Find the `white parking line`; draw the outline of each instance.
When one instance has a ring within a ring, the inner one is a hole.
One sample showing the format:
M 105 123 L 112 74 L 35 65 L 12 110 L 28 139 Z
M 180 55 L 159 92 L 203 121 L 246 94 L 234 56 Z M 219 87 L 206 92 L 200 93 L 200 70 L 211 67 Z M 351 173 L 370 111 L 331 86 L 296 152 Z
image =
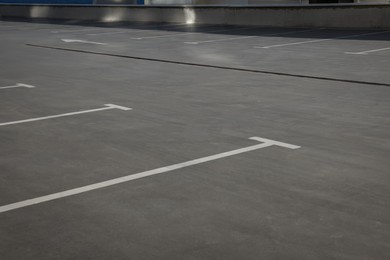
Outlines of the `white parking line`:
M 100 111 L 114 109 L 127 110 L 131 110 L 133 109 L 129 108 L 112 104 L 105 104 L 105 107 L 96 109 L 92 109 L 88 110 L 74 112 L 61 114 L 48 116 L 36 118 L 22 120 L 0 123 L 0 126 L 4 126 L 18 124 L 37 121 L 43 120 L 56 118 L 69 116 L 87 113 L 97 112 Z
M 133 174 L 85 186 L 73 189 L 51 194 L 10 204 L 6 205 L 0 207 L 0 213 L 9 211 L 33 205 L 49 201 L 71 196 L 78 194 L 111 186 L 143 178 L 150 176 L 172 171 L 195 165 L 200 164 L 219 159 L 252 151 L 271 146 L 278 146 L 290 149 L 297 149 L 301 147 L 290 144 L 267 139 L 258 137 L 252 137 L 251 140 L 259 141 L 263 143 L 239 149 L 230 151 L 201 158 L 172 165 L 151 170 Z
M 310 43 L 321 42 L 334 40 L 339 39 L 344 39 L 357 37 L 364 36 L 372 35 L 389 33 L 390 31 L 380 31 L 382 32 L 377 32 L 361 34 L 351 35 L 338 37 L 322 39 L 305 41 L 297 42 L 282 44 L 273 45 L 265 46 L 256 46 L 253 48 L 270 48 L 281 47 L 286 46 L 303 44 Z
M 149 39 L 160 38 L 170 37 L 179 36 L 189 35 L 198 34 L 203 34 L 219 32 L 234 31 L 239 30 L 243 30 L 254 29 L 252 28 L 238 28 L 236 29 L 228 29 L 218 30 L 203 32 L 196 32 L 180 33 L 164 35 L 153 36 L 139 37 L 132 38 L 132 39 L 137 40 Z
M 225 41 L 239 40 L 244 39 L 262 37 L 267 36 L 271 36 L 284 35 L 302 32 L 313 31 L 322 30 L 320 29 L 311 29 L 309 30 L 305 30 L 293 31 L 281 33 L 277 33 L 261 35 L 249 36 L 245 36 L 229 38 L 220 39 L 212 40 L 200 41 L 186 42 L 183 43 L 187 44 L 195 44 L 193 45 L 199 44 L 216 42 Z
M 386 50 L 390 50 L 390 47 L 386 48 L 384 48 L 371 50 L 359 52 L 345 52 L 345 54 L 350 54 L 361 55 L 365 55 L 369 53 L 382 51 Z
M 187 44 L 191 44 L 195 45 L 199 44 L 215 42 L 224 41 L 229 41 L 243 39 L 254 38 L 259 36 L 242 36 L 240 37 L 236 37 L 220 39 L 212 40 L 200 41 L 186 42 L 183 43 Z
M 108 45 L 107 43 L 97 42 L 83 40 L 75 39 L 60 39 L 64 42 L 69 43 L 84 43 L 88 44 L 103 45 Z
M 162 38 L 171 37 L 187 35 L 196 34 L 199 32 L 189 32 L 187 33 L 179 33 L 163 35 L 155 36 L 138 37 L 134 37 L 130 39 L 137 40 L 151 39 L 158 38 Z
M 35 88 L 35 86 L 25 84 L 21 83 L 17 83 L 16 85 L 10 86 L 0 87 L 0 89 L 3 89 L 16 88 L 22 87 L 27 88 Z

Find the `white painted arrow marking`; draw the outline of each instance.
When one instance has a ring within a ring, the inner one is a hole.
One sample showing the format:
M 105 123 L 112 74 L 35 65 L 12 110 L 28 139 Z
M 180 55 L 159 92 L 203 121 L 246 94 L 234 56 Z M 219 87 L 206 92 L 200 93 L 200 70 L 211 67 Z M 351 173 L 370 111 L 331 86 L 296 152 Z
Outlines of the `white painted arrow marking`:
M 96 42 L 83 40 L 73 39 L 60 39 L 63 41 L 67 43 L 83 43 L 90 44 L 103 45 L 107 45 L 107 43 Z
M 280 146 L 285 148 L 294 149 L 301 148 L 299 146 L 263 138 L 257 137 L 252 137 L 249 139 L 263 142 L 263 143 L 254 145 L 247 147 L 226 152 L 205 157 L 172 165 L 151 170 L 129 175 L 101 182 L 80 187 L 31 199 L 26 200 L 6 205 L 0 207 L 0 213 L 17 209 L 49 201 L 71 196 L 78 194 L 111 186 L 159 174 L 172 171 L 191 166 L 239 154 L 271 146 Z
M 61 114 L 48 116 L 35 118 L 23 120 L 14 121 L 10 122 L 0 123 L 0 126 L 4 126 L 9 125 L 24 123 L 36 121 L 50 119 L 56 118 L 69 116 L 87 113 L 95 112 L 112 109 L 129 110 L 131 110 L 131 108 L 120 106 L 112 104 L 105 104 L 105 107 L 101 108 L 86 110 L 68 113 Z
M 0 87 L 0 89 L 3 89 L 16 88 L 22 87 L 27 88 L 35 88 L 35 86 L 25 84 L 21 83 L 17 83 L 16 85 L 10 86 Z

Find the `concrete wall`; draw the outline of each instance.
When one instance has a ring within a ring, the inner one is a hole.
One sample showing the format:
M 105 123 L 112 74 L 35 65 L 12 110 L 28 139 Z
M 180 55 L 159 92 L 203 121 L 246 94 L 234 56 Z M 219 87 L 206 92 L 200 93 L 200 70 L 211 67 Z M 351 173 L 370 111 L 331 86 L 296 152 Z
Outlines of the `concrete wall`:
M 340 28 L 385 28 L 390 29 L 390 5 L 363 5 L 353 6 L 349 5 L 315 6 L 310 5 L 302 6 L 246 7 L 242 6 L 238 7 L 194 6 L 195 7 L 173 6 L 92 6 L 87 7 L 81 6 L 64 6 L 26 5 L 21 6 L 15 5 L 0 5 L 0 16 L 7 17 L 22 17 L 60 19 L 95 20 L 108 22 L 117 21 L 171 22 L 180 23 L 218 24 L 241 25 L 248 25 L 282 27 L 317 27 Z

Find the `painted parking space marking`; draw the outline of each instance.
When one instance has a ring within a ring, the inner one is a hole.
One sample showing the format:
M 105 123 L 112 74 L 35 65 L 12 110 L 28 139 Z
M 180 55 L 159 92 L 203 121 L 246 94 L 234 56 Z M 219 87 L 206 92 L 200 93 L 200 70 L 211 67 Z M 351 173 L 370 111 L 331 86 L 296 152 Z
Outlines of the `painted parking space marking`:
M 368 53 L 377 52 L 388 50 L 390 50 L 390 47 L 386 47 L 388 48 L 384 48 L 378 49 L 370 50 L 359 52 L 345 52 L 345 54 L 349 54 L 362 55 L 367 55 Z
M 261 142 L 261 144 L 254 145 L 213 155 L 163 167 L 133 174 L 109 180 L 72 189 L 39 197 L 18 202 L 6 205 L 0 207 L 0 213 L 1 213 L 29 206 L 70 196 L 91 191 L 139 179 L 155 175 L 180 169 L 224 158 L 260 149 L 272 146 L 277 146 L 290 149 L 298 149 L 300 146 L 258 137 L 252 137 L 248 139 Z
M 315 31 L 320 30 L 322 29 L 310 29 L 308 30 L 291 31 L 289 32 L 277 33 L 261 35 L 249 36 L 236 37 L 220 39 L 210 40 L 201 41 L 183 42 L 186 44 L 191 44 L 195 45 L 199 44 L 216 42 L 227 41 L 231 41 L 245 39 L 261 37 L 267 36 L 271 36 L 284 35 L 302 32 Z
M 0 89 L 4 89 L 17 88 L 34 88 L 36 87 L 31 85 L 20 83 L 15 84 L 17 85 L 8 86 L 0 87 Z
M 14 121 L 2 123 L 0 123 L 0 127 L 3 126 L 18 124 L 31 122 L 56 118 L 76 115 L 101 111 L 105 110 L 116 109 L 127 111 L 128 110 L 132 110 L 132 108 L 130 108 L 113 104 L 104 104 L 105 107 L 80 111 L 67 113 L 54 115 L 29 119 Z
M 103 45 L 108 45 L 107 43 L 97 42 L 84 40 L 76 39 L 61 39 L 61 41 L 68 43 L 83 43 L 88 44 Z
M 227 29 L 223 29 L 210 31 L 204 32 L 195 32 L 179 33 L 163 35 L 150 36 L 142 37 L 135 37 L 131 39 L 138 40 L 150 39 L 159 38 L 164 38 L 169 37 L 182 36 L 198 34 L 203 34 L 221 32 L 228 32 L 233 31 L 255 29 L 253 28 L 247 28 L 243 27 L 245 28 Z
M 199 32 L 189 32 L 185 33 L 180 33 L 170 34 L 154 36 L 137 37 L 134 37 L 130 39 L 137 40 L 151 39 L 160 38 L 173 37 L 177 36 L 181 36 L 188 35 L 196 34 Z
M 199 44 L 215 42 L 224 41 L 229 41 L 243 39 L 254 38 L 259 36 L 242 36 L 240 37 L 236 37 L 220 39 L 212 40 L 200 41 L 186 42 L 183 43 L 187 44 L 191 44 L 195 45 Z
M 271 48 L 289 46 L 294 45 L 298 45 L 303 44 L 320 42 L 329 41 L 340 39 L 345 39 L 363 36 L 367 36 L 372 35 L 382 34 L 389 33 L 390 31 L 383 31 L 379 32 L 375 32 L 371 33 L 359 34 L 344 36 L 337 37 L 331 38 L 322 39 L 312 40 L 297 42 L 282 44 L 271 45 L 265 46 L 256 46 L 253 48 L 262 48 L 266 49 Z

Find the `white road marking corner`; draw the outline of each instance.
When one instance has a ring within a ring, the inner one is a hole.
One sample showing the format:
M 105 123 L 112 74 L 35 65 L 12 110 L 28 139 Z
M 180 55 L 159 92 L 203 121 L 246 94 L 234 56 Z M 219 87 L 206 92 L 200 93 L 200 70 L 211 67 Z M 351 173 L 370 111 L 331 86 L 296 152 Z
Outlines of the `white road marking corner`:
M 262 143 L 234 150 L 200 158 L 159 168 L 129 175 L 109 180 L 72 189 L 39 197 L 18 202 L 6 205 L 0 206 L 0 213 L 1 213 L 29 206 L 70 196 L 115 185 L 151 176 L 184 168 L 195 165 L 204 163 L 231 156 L 240 154 L 275 145 L 278 146 L 291 149 L 296 149 L 300 148 L 299 146 L 268 139 L 257 137 L 252 137 L 249 139 L 253 140 L 262 142 Z
M 35 88 L 35 86 L 30 85 L 21 83 L 17 83 L 16 85 L 1 87 L 0 88 L 0 89 L 4 89 L 17 88 L 21 87 L 28 88 Z

